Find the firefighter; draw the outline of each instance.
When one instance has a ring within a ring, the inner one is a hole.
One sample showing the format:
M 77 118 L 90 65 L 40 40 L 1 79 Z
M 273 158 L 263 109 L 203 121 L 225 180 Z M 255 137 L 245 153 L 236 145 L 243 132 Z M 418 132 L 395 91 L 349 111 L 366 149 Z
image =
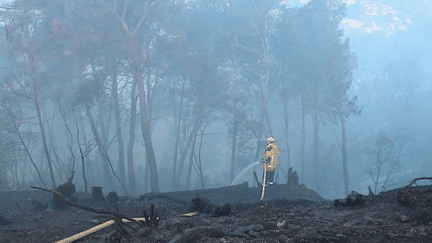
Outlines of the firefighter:
M 274 182 L 274 176 L 276 165 L 277 167 L 279 150 L 275 143 L 275 138 L 273 137 L 268 137 L 267 140 L 267 145 L 265 149 L 264 156 L 264 157 L 261 161 L 264 165 L 265 166 L 266 176 L 265 175 L 266 180 L 265 185 L 269 185 L 268 184 L 272 185 Z M 264 179 L 264 174 L 263 176 L 263 181 Z

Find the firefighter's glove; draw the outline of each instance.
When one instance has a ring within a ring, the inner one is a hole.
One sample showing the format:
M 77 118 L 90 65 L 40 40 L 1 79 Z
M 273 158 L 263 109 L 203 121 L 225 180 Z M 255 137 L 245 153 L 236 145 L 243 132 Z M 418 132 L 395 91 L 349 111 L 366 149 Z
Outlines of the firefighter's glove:
M 264 163 L 264 159 L 262 157 L 260 160 L 260 163 Z
M 271 160 L 271 158 L 269 156 L 266 160 L 266 162 L 270 162 Z

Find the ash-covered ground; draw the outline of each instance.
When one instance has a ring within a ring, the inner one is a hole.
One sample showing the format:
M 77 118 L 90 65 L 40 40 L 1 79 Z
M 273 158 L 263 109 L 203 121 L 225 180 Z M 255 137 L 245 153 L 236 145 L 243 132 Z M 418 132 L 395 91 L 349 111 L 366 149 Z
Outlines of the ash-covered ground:
M 248 188 L 247 184 L 214 189 L 153 194 L 145 194 L 137 198 L 120 197 L 116 205 L 120 213 L 139 218 L 143 216 L 143 209 L 149 214 L 152 203 L 159 217 L 159 226 L 139 226 L 133 223 L 121 225 L 114 224 L 74 242 L 249 242 L 432 242 L 432 186 L 407 187 L 393 190 L 368 197 L 363 205 L 352 207 L 335 207 L 333 201 L 325 200 L 312 190 L 302 185 L 291 186 L 285 185 L 274 185 L 266 188 L 265 200 L 260 201 L 261 188 Z M 64 210 L 43 209 L 35 200 L 43 205 L 49 204 L 53 195 L 48 192 L 33 190 L 18 192 L 0 192 L 0 242 L 56 242 L 98 225 L 114 217 L 107 214 L 99 214 L 72 207 Z M 194 198 L 205 198 L 213 208 L 229 203 L 230 213 L 220 217 L 212 210 L 185 215 L 192 212 Z M 91 195 L 80 192 L 74 192 L 78 204 L 96 208 L 102 208 L 117 211 L 109 201 L 93 202 Z

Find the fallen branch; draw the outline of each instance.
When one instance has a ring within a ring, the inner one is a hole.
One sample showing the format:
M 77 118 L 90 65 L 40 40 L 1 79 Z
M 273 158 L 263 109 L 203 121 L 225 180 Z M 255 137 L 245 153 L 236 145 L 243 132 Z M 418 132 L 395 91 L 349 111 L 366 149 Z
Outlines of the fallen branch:
M 82 238 L 98 231 L 111 225 L 115 223 L 115 221 L 114 220 L 110 220 L 108 221 L 103 223 L 99 225 L 93 227 L 87 230 L 81 232 L 69 237 L 62 240 L 55 242 L 58 243 L 69 243 L 73 242 Z M 124 219 L 122 219 L 122 222 L 126 223 L 131 221 Z M 136 220 L 144 220 L 144 218 L 133 218 Z
M 48 189 L 37 187 L 30 186 L 32 188 L 44 191 L 50 192 L 56 195 L 60 198 L 67 204 L 73 207 L 79 208 L 85 210 L 97 213 L 108 214 L 112 215 L 117 218 L 124 219 L 126 219 L 137 224 L 140 228 L 141 227 L 145 225 L 141 222 L 136 220 L 130 217 L 125 214 L 118 212 L 114 212 L 109 210 L 103 209 L 98 209 L 85 206 L 81 205 L 71 202 L 64 197 L 61 193 Z
M 79 208 L 85 210 L 101 214 L 109 214 L 114 216 L 115 218 L 114 220 L 110 220 L 106 222 L 96 226 L 88 230 L 84 231 L 62 240 L 56 243 L 67 243 L 75 241 L 93 233 L 107 227 L 111 225 L 116 221 L 120 224 L 123 224 L 129 222 L 133 222 L 137 224 L 140 228 L 146 224 L 142 223 L 147 220 L 143 218 L 132 218 L 122 213 L 103 209 L 97 209 L 81 205 L 71 202 L 64 197 L 61 193 L 48 189 L 30 186 L 32 188 L 53 193 L 53 194 L 58 196 L 61 199 L 67 204 L 73 207 Z
M 413 179 L 407 187 L 409 187 L 414 184 L 416 184 L 416 186 L 418 186 L 416 182 L 420 180 L 431 180 L 432 182 L 432 177 L 419 177 L 421 178 L 417 178 Z

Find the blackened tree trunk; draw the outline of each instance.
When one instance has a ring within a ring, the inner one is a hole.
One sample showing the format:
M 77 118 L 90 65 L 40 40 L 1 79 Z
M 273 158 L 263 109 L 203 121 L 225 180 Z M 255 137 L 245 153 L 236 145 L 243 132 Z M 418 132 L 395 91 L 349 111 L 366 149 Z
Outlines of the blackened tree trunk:
M 97 144 L 98 146 L 99 151 L 102 155 L 102 161 L 105 172 L 110 184 L 111 190 L 115 190 L 116 186 L 115 187 L 115 182 L 110 172 L 108 163 L 107 159 L 108 155 L 104 145 L 103 145 L 101 140 L 94 120 L 88 104 L 84 104 L 87 112 L 87 116 L 89 120 L 91 128 Z
M 37 112 L 39 126 L 42 138 L 43 145 L 45 156 L 47 160 L 49 170 L 52 185 L 51 183 L 52 188 L 54 189 L 56 188 L 56 184 L 52 165 L 52 161 L 48 150 L 46 137 L 42 119 L 41 114 L 39 103 L 38 103 L 36 91 L 35 92 L 35 96 L 34 100 Z
M 98 182 L 98 180 L 96 180 L 96 176 L 95 176 L 90 158 L 90 156 L 87 160 L 87 165 L 86 167 L 88 171 L 88 177 L 86 177 L 88 180 L 89 184 L 97 184 Z M 89 144 L 87 139 L 85 125 L 84 127 L 83 122 L 80 122 L 80 126 L 82 133 L 82 139 L 85 143 L 85 150 L 89 150 L 91 144 Z
M 146 1 L 144 5 L 144 10 L 140 14 L 139 21 L 134 27 L 126 21 L 126 15 L 128 4 L 124 4 L 121 17 L 117 8 L 117 1 L 115 0 L 113 5 L 115 17 L 116 17 L 121 25 L 124 32 L 128 50 L 131 58 L 132 58 L 132 64 L 134 71 L 134 76 L 136 77 L 138 84 L 138 91 L 140 103 L 141 119 L 141 130 L 145 148 L 146 148 L 146 162 L 149 167 L 151 176 L 151 188 L 152 192 L 160 192 L 159 186 L 157 166 L 151 139 L 151 128 L 148 117 L 146 99 L 146 95 L 144 87 L 144 80 L 143 73 L 147 65 L 148 55 L 146 51 L 149 38 L 151 38 L 149 33 L 144 34 L 139 32 L 143 25 L 150 10 L 157 1 L 153 1 L 152 3 Z M 139 41 L 137 37 L 138 33 L 144 37 L 145 40 Z M 153 20 L 146 19 L 149 21 L 153 22 Z
M 191 146 L 190 158 L 189 163 L 187 176 L 186 181 L 186 190 L 189 190 L 190 186 L 190 182 L 192 174 L 193 158 L 194 160 L 195 147 L 196 141 L 198 134 L 195 134 L 192 140 L 193 140 Z
M 305 120 L 306 110 L 304 97 L 302 95 L 301 99 L 301 103 L 302 115 L 301 114 L 302 120 L 302 137 L 301 156 L 301 173 L 300 180 L 303 184 L 304 183 L 304 179 L 305 173 L 304 174 L 305 157 L 306 139 L 306 124 Z
M 137 115 L 136 112 L 137 100 L 136 91 L 137 83 L 135 78 L 134 76 L 134 81 L 132 86 L 131 97 L 131 105 L 130 120 L 129 135 L 129 139 L 127 147 L 127 162 L 128 166 L 129 184 L 131 191 L 132 196 L 136 196 L 137 191 L 136 188 L 136 180 L 134 171 L 133 154 L 134 145 L 135 139 L 135 133 L 136 119 Z
M 230 182 L 233 182 L 234 178 L 234 173 L 236 157 L 237 145 L 237 137 L 238 115 L 236 111 L 237 109 L 237 74 L 238 76 L 237 69 L 237 57 L 235 57 L 234 60 L 234 69 L 233 86 L 231 94 L 233 103 L 234 110 L 233 115 L 232 141 L 231 152 L 231 157 L 230 178 Z
M 181 156 L 179 163 L 179 168 L 178 173 L 176 179 L 177 180 L 176 185 L 180 185 L 181 181 L 181 178 L 183 173 L 183 169 L 187 154 L 189 147 L 192 147 L 192 143 L 193 139 L 196 135 L 197 134 L 200 127 L 201 126 L 202 116 L 200 116 L 195 119 L 194 125 L 191 132 L 189 136 L 189 138 L 187 138 L 186 145 L 185 149 L 182 151 Z
M 263 143 L 262 145 L 262 141 L 258 140 L 261 139 L 264 131 L 264 119 L 267 112 L 267 105 L 269 97 L 271 91 L 270 82 L 270 65 L 271 67 L 270 51 L 269 30 L 268 23 L 268 19 L 266 16 L 265 21 L 265 35 L 263 39 L 263 48 L 262 59 L 265 66 L 266 73 L 265 74 L 265 80 L 263 90 L 261 90 L 261 116 L 259 126 L 259 139 L 258 138 L 255 160 L 259 160 L 262 149 Z
M 81 163 L 81 167 L 83 175 L 83 179 L 85 192 L 86 194 L 88 191 L 88 184 L 86 175 L 85 164 L 85 160 L 87 149 L 83 150 L 81 145 L 80 134 L 79 122 L 81 119 L 82 118 L 78 119 L 77 118 L 75 114 L 75 109 L 76 108 L 72 107 L 72 112 L 74 119 L 76 127 L 76 131 L 77 144 L 80 154 Z
M 343 137 L 342 144 L 342 157 L 343 169 L 345 189 L 345 196 L 348 196 L 349 194 L 349 182 L 348 178 L 347 159 L 347 134 L 346 127 L 345 118 L 341 112 L 339 115 L 341 123 Z
M 100 125 L 100 131 L 99 135 L 101 147 L 105 152 L 106 153 L 101 153 L 102 157 L 101 158 L 102 163 L 108 167 L 106 167 L 107 171 L 106 178 L 109 179 L 109 176 L 113 176 L 110 173 L 109 166 L 110 162 L 107 150 L 108 144 L 109 133 L 109 129 L 111 121 L 111 109 L 107 109 L 106 105 L 107 106 L 109 102 L 107 99 L 107 96 L 102 96 L 98 101 L 97 105 L 97 109 L 98 113 L 97 112 L 99 127 Z M 117 185 L 115 181 L 113 179 L 113 183 L 109 182 L 112 191 L 117 191 Z M 108 116 L 106 120 L 106 124 L 105 121 L 104 117 L 108 112 Z M 112 170 L 112 173 L 114 173 L 114 170 Z M 96 128 L 96 123 L 95 126 Z M 99 148 L 99 143 L 98 146 Z
M 314 108 L 314 164 L 315 174 L 316 190 L 318 194 L 320 192 L 318 168 L 318 163 L 319 143 L 319 122 L 318 105 L 318 101 L 315 101 Z
M 288 98 L 285 98 L 284 103 L 284 122 L 285 128 L 284 126 L 285 132 L 284 130 L 286 146 L 287 154 L 287 168 L 289 168 L 291 167 L 290 162 L 290 153 L 289 136 L 288 134 L 289 130 L 289 124 L 290 120 L 289 119 L 288 102 Z
M 118 149 L 118 171 L 120 179 L 123 184 L 126 184 L 125 174 L 124 147 L 123 137 L 122 133 L 121 124 L 121 119 L 119 103 L 118 90 L 118 84 L 117 73 L 116 75 L 117 69 L 116 60 L 113 58 L 111 58 L 112 64 L 111 62 L 113 75 L 111 76 L 112 82 L 111 89 L 111 93 L 113 100 L 113 104 L 115 117 L 116 127 L 116 134 Z
M 56 188 L 56 184 L 53 171 L 52 162 L 48 149 L 46 137 L 42 119 L 41 112 L 36 89 L 35 72 L 33 66 L 33 58 L 30 54 L 29 59 L 29 60 L 32 66 L 32 76 L 34 95 L 33 100 L 37 112 L 38 122 L 42 138 L 43 145 L 45 156 L 47 160 L 51 181 L 51 186 L 54 190 Z
M 173 169 L 172 188 L 173 192 L 176 188 L 176 180 L 177 160 L 178 154 L 180 139 L 180 135 L 181 123 L 183 112 L 183 105 L 185 86 L 186 80 L 184 77 L 182 80 L 182 89 L 180 97 L 179 112 L 176 117 L 177 117 L 176 124 L 175 129 L 176 127 L 176 142 L 174 150 Z M 174 106 L 174 101 L 173 104 Z
M 160 192 L 158 178 L 158 174 L 155 156 L 153 147 L 150 135 L 150 123 L 148 123 L 147 109 L 146 100 L 146 96 L 144 88 L 143 77 L 141 72 L 137 72 L 136 74 L 138 82 L 138 90 L 140 103 L 141 115 L 141 129 L 145 147 L 146 149 L 146 156 L 147 164 L 150 170 L 150 176 L 151 192 Z
M 231 155 L 231 159 L 230 178 L 230 182 L 233 182 L 234 178 L 234 173 L 236 157 L 237 145 L 237 125 L 238 127 L 237 120 L 237 115 L 235 111 L 233 114 L 233 125 L 232 138 Z

